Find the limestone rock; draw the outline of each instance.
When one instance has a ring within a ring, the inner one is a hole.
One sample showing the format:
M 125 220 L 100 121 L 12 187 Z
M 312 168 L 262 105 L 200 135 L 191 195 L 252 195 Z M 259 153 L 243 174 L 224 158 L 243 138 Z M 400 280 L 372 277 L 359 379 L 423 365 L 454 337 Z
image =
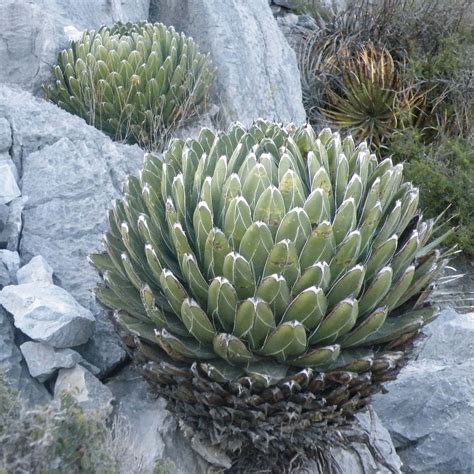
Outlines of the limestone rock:
M 148 473 L 153 471 L 156 459 L 161 459 L 165 462 L 170 461 L 174 466 L 172 472 L 178 474 L 202 474 L 209 472 L 207 463 L 194 452 L 177 427 L 175 419 L 165 408 L 165 401 L 160 398 L 154 398 L 149 394 L 147 384 L 140 374 L 131 367 L 127 367 L 118 375 L 112 378 L 107 384 L 116 400 L 115 416 L 129 428 L 125 433 L 126 439 L 122 440 L 123 445 L 129 447 L 125 453 L 120 465 L 128 468 L 123 472 L 138 472 L 138 465 L 142 466 L 140 472 Z
M 8 116 L 13 130 L 13 147 L 14 159 L 23 164 L 23 194 L 29 197 L 23 212 L 24 225 L 21 242 L 22 261 L 27 262 L 35 255 L 42 255 L 54 269 L 55 282 L 72 294 L 78 302 L 92 311 L 97 318 L 97 329 L 89 344 L 77 348 L 83 356 L 101 369 L 101 377 L 125 359 L 126 354 L 102 308 L 97 305 L 92 291 L 99 281 L 97 274 L 87 261 L 87 255 L 101 249 L 100 240 L 106 229 L 106 210 L 111 204 L 112 199 L 120 194 L 123 181 L 128 174 L 137 174 L 143 159 L 143 151 L 138 147 L 115 143 L 95 128 L 87 125 L 83 120 L 64 111 L 52 104 L 32 97 L 31 94 L 0 86 L 0 115 Z
M 452 310 L 444 310 L 438 319 L 425 328 L 426 338 L 418 344 L 419 355 L 400 374 L 397 380 L 385 385 L 390 393 L 375 397 L 374 405 L 385 426 L 389 429 L 400 456 L 404 464 L 405 472 L 414 473 L 425 473 L 470 472 L 474 463 L 472 444 L 474 437 L 474 359 L 473 355 L 474 343 L 474 313 L 461 315 Z
M 97 411 L 105 417 L 109 415 L 112 411 L 113 395 L 109 388 L 101 383 L 94 375 L 85 368 L 77 364 L 74 368 L 60 369 L 57 378 L 54 389 L 54 396 L 55 400 L 60 400 L 61 396 L 65 394 L 72 396 L 77 403 L 84 409 Z
M 29 263 L 20 268 L 17 272 L 17 283 L 20 284 L 37 282 L 40 283 L 48 283 L 53 284 L 53 269 L 49 265 L 45 259 L 40 255 L 32 258 Z
M 97 28 L 103 24 L 109 24 L 119 20 L 145 20 L 148 16 L 149 0 L 1 0 L 0 5 L 0 65 L 0 82 L 17 84 L 28 90 L 39 91 L 42 84 L 51 79 L 51 66 L 56 63 L 58 52 L 69 45 L 69 38 L 64 29 L 73 26 L 80 31 L 89 28 Z
M 31 376 L 43 383 L 54 375 L 60 368 L 73 368 L 76 364 L 85 362 L 83 358 L 78 352 L 71 349 L 56 349 L 43 343 L 31 341 L 27 341 L 20 346 L 20 348 Z M 86 367 L 93 372 L 99 370 L 86 363 Z
M 11 285 L 4 288 L 0 293 L 0 303 L 7 311 L 13 315 L 15 326 L 32 339 L 37 341 L 44 342 L 56 348 L 64 348 L 76 346 L 87 342 L 94 330 L 95 320 L 91 312 L 82 306 L 65 290 L 57 286 L 35 282 L 18 285 Z
M 183 0 L 179 2 L 172 0 L 151 0 L 150 16 L 152 20 L 175 26 L 177 30 L 182 31 L 193 37 L 203 51 L 210 52 L 216 71 L 216 86 L 214 92 L 214 98 L 227 122 L 237 120 L 249 126 L 258 117 L 284 122 L 304 123 L 306 118 L 302 102 L 302 96 L 298 69 L 295 54 L 286 41 L 273 16 L 267 0 L 256 0 L 245 2 L 238 0 Z
M 11 167 L 5 162 L 0 162 L 0 204 L 7 204 L 13 200 L 21 195 L 21 192 L 16 181 L 16 179 Z
M 16 283 L 16 274 L 19 268 L 20 260 L 19 254 L 10 250 L 2 249 L 0 252 L 0 288 Z
M 46 403 L 52 398 L 43 385 L 39 383 L 30 376 L 27 369 L 22 360 L 22 356 L 19 349 L 16 347 L 15 342 L 14 328 L 10 321 L 9 317 L 4 310 L 0 306 L 0 369 L 5 375 L 8 381 L 18 392 L 20 401 L 29 407 Z

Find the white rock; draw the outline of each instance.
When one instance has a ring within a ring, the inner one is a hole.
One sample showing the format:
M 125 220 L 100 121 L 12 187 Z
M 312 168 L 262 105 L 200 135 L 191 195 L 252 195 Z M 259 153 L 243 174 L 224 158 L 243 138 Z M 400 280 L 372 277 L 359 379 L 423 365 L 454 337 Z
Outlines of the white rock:
M 194 38 L 202 51 L 209 52 L 216 69 L 216 78 L 214 92 L 214 99 L 221 109 L 222 115 L 228 122 L 237 120 L 248 126 L 259 117 L 283 122 L 305 123 L 306 116 L 302 102 L 300 77 L 295 54 L 280 31 L 267 0 L 254 0 L 250 1 L 234 0 L 218 1 L 212 0 L 151 0 L 150 19 L 170 25 Z
M 472 471 L 474 459 L 473 443 L 474 433 L 474 313 L 461 315 L 452 310 L 445 310 L 440 314 L 439 318 L 425 328 L 426 339 L 421 339 L 417 345 L 419 352 L 401 372 L 396 380 L 387 384 L 388 394 L 378 395 L 374 398 L 374 407 L 390 433 L 408 473 L 467 473 Z
M 114 398 L 110 389 L 104 385 L 89 371 L 80 365 L 76 365 L 75 367 L 67 369 L 60 369 L 57 378 L 54 390 L 54 399 L 59 400 L 63 394 L 67 394 L 73 397 L 81 407 L 87 410 L 96 410 L 107 416 L 113 411 L 112 403 Z
M 41 284 L 36 282 L 19 285 L 11 285 L 4 288 L 0 293 L 0 303 L 7 311 L 13 315 L 15 326 L 32 339 L 37 341 L 44 342 L 56 348 L 64 348 L 76 346 L 87 342 L 94 330 L 95 320 L 91 312 L 82 306 L 68 293 L 62 288 L 49 284 Z
M 80 363 L 84 365 L 92 372 L 97 373 L 98 369 L 87 363 L 79 353 L 71 349 L 56 349 L 43 343 L 31 341 L 27 341 L 20 346 L 20 348 L 31 376 L 35 378 L 40 382 L 44 382 L 53 376 L 60 368 L 71 368 Z
M 33 282 L 46 283 L 53 284 L 53 269 L 49 265 L 45 259 L 40 255 L 32 258 L 29 263 L 25 265 L 18 270 L 16 275 L 18 284 L 33 283 Z
M 8 163 L 4 162 L 0 162 L 0 204 L 6 204 L 10 202 L 21 195 L 21 192 L 16 181 L 14 174 L 11 167 Z
M 86 259 L 89 254 L 101 250 L 101 238 L 107 227 L 105 212 L 112 200 L 121 194 L 122 183 L 127 175 L 138 173 L 143 161 L 143 152 L 139 147 L 116 143 L 95 128 L 51 103 L 35 98 L 29 93 L 0 85 L 0 115 L 10 116 L 14 134 L 14 160 L 22 165 L 22 194 L 29 197 L 23 210 L 23 226 L 21 227 L 21 206 L 23 197 L 10 203 L 10 207 L 17 203 L 14 213 L 11 208 L 6 235 L 0 234 L 2 242 L 8 238 L 8 248 L 17 248 L 18 229 L 22 228 L 20 250 L 24 262 L 37 255 L 42 255 L 54 270 L 55 282 L 69 292 L 79 303 L 92 311 L 97 320 L 96 330 L 90 341 L 76 350 L 101 369 L 101 376 L 109 372 L 126 358 L 126 353 L 121 344 L 102 308 L 97 305 L 92 291 L 99 281 L 98 274 Z

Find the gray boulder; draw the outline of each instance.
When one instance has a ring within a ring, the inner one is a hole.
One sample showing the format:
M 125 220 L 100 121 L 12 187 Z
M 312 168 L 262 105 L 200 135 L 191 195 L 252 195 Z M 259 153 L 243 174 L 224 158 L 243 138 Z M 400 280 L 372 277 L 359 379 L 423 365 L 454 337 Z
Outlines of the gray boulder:
M 56 63 L 58 52 L 69 45 L 68 31 L 72 28 L 81 31 L 87 28 L 97 28 L 103 24 L 109 24 L 118 20 L 144 20 L 148 18 L 149 0 L 1 0 L 0 5 L 0 65 L 0 82 L 15 84 L 32 91 L 38 91 L 43 83 L 51 79 L 51 67 Z
M 57 349 L 40 342 L 28 341 L 19 346 L 28 368 L 30 375 L 43 383 L 49 379 L 61 368 L 73 368 L 76 364 L 85 362 L 82 356 L 77 352 L 71 349 Z M 93 373 L 97 373 L 98 369 L 86 363 L 84 365 Z
M 390 393 L 375 397 L 374 405 L 385 426 L 389 429 L 400 456 L 404 464 L 405 472 L 414 473 L 470 473 L 473 466 L 474 412 L 473 408 L 474 392 L 474 313 L 460 315 L 452 310 L 446 310 L 441 313 L 440 317 L 425 329 L 426 338 L 418 343 L 418 356 L 402 371 L 397 380 L 386 385 Z
M 42 255 L 54 269 L 55 282 L 72 294 L 79 303 L 92 311 L 97 319 L 96 332 L 88 344 L 77 349 L 89 361 L 101 368 L 101 377 L 125 359 L 126 354 L 105 315 L 102 308 L 97 305 L 92 291 L 99 281 L 98 275 L 86 260 L 90 253 L 101 250 L 100 239 L 106 228 L 106 209 L 111 206 L 111 201 L 121 193 L 121 186 L 127 174 L 137 174 L 143 159 L 143 151 L 138 147 L 115 143 L 98 130 L 89 126 L 81 119 L 71 115 L 52 104 L 33 98 L 31 94 L 0 86 L 0 115 L 7 116 L 13 130 L 13 158 L 23 164 L 23 195 L 30 197 L 24 209 L 21 251 L 23 262 L 28 262 L 34 255 Z
M 34 257 L 25 265 L 18 270 L 16 275 L 18 284 L 31 283 L 35 282 L 42 283 L 46 283 L 53 284 L 53 269 L 49 265 L 45 259 L 40 255 Z
M 0 371 L 4 373 L 9 384 L 18 391 L 18 395 L 21 402 L 27 406 L 31 406 L 44 404 L 50 401 L 51 397 L 45 387 L 31 377 L 23 361 L 20 351 L 15 344 L 15 340 L 14 328 L 9 317 L 4 310 L 0 306 Z
M 194 38 L 202 50 L 210 53 L 216 69 L 216 86 L 214 92 L 215 100 L 219 105 L 227 122 L 237 120 L 248 125 L 259 117 L 284 122 L 304 123 L 306 118 L 302 102 L 302 96 L 298 69 L 295 54 L 286 41 L 273 16 L 267 0 L 256 0 L 245 2 L 238 0 L 183 0 L 179 2 L 172 0 L 151 0 L 150 16 L 152 20 L 175 26 L 177 30 L 182 31 Z
M 93 410 L 99 412 L 102 416 L 107 417 L 112 411 L 113 395 L 109 388 L 101 383 L 94 375 L 85 368 L 77 364 L 74 368 L 60 369 L 57 378 L 54 389 L 54 397 L 58 402 L 64 394 L 70 395 L 80 406 L 86 410 Z
M 11 285 L 3 288 L 0 294 L 0 303 L 7 311 L 13 315 L 15 326 L 28 336 L 34 340 L 46 343 L 57 348 L 66 348 L 86 343 L 94 331 L 95 319 L 91 312 L 82 306 L 63 288 L 49 284 L 35 282 L 18 285 Z
M 123 432 L 121 443 L 130 449 L 124 450 L 124 456 L 121 460 L 121 465 L 128 468 L 123 472 L 141 472 L 145 474 L 152 473 L 157 459 L 170 460 L 173 464 L 173 474 L 202 474 L 209 472 L 207 463 L 191 449 L 190 444 L 184 438 L 177 426 L 176 420 L 165 408 L 165 401 L 161 398 L 154 398 L 149 394 L 148 387 L 142 376 L 131 367 L 126 367 L 120 374 L 108 380 L 107 387 L 111 390 L 116 401 L 114 415 L 117 421 L 129 428 Z

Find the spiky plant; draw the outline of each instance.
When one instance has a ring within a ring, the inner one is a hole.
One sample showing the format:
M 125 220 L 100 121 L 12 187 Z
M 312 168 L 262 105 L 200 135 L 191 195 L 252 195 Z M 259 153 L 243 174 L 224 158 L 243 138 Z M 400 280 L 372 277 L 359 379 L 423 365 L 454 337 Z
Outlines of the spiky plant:
M 408 123 L 412 122 L 416 116 L 416 105 L 423 97 L 415 92 L 413 85 L 404 83 L 400 70 L 401 66 L 394 61 L 389 51 L 369 43 L 355 52 L 349 49 L 345 49 L 328 59 L 333 77 L 324 91 L 325 103 L 322 112 L 328 121 L 337 127 L 351 132 L 356 139 L 367 138 L 376 145 L 383 143 L 403 122 Z
M 341 441 L 334 429 L 367 404 L 371 395 L 381 389 L 381 382 L 393 378 L 404 361 L 403 347 L 436 315 L 436 309 L 425 303 L 428 285 L 442 272 L 446 260 L 436 247 L 442 238 L 432 239 L 436 222 L 423 219 L 418 210 L 418 190 L 402 179 L 402 165 L 394 166 L 389 158 L 379 163 L 364 142 L 356 146 L 350 136 L 342 140 L 327 128 L 317 136 L 311 127 L 284 127 L 260 120 L 247 130 L 237 123 L 226 133 L 215 134 L 203 128 L 197 140 L 175 140 L 162 158 L 148 154 L 139 177 L 129 177 L 123 199 L 115 202 L 108 214 L 109 229 L 104 237 L 105 253 L 89 257 L 106 283 L 96 290 L 99 301 L 115 311 L 114 320 L 143 372 L 181 421 L 182 427 L 239 458 L 234 466 L 246 469 L 268 466 L 281 473 L 297 453 L 321 457 L 327 444 Z
M 119 23 L 110 27 L 104 26 L 97 31 L 86 31 L 80 40 L 72 42 L 71 47 L 59 54 L 58 64 L 54 69 L 55 81 L 45 87 L 46 95 L 64 109 L 83 118 L 89 123 L 104 131 L 116 139 L 133 141 L 148 149 L 155 148 L 163 142 L 164 136 L 183 121 L 195 115 L 205 99 L 213 77 L 213 71 L 208 55 L 201 54 L 193 40 L 162 24 L 140 23 Z

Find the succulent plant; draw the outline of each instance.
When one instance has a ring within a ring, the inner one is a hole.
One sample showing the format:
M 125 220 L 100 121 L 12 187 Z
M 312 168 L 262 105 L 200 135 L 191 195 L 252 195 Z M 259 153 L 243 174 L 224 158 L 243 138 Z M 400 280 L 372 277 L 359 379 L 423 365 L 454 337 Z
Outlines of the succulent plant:
M 344 49 L 328 59 L 329 67 L 332 71 L 334 77 L 329 83 L 325 90 L 325 102 L 322 112 L 323 116 L 334 126 L 350 131 L 356 139 L 366 138 L 378 145 L 384 142 L 396 129 L 401 127 L 402 123 L 413 123 L 416 117 L 416 107 L 424 97 L 415 91 L 413 85 L 408 83 L 402 78 L 401 65 L 395 61 L 388 50 L 369 44 L 356 50 Z
M 86 31 L 80 40 L 72 42 L 71 47 L 59 54 L 58 64 L 54 69 L 55 81 L 45 87 L 47 96 L 64 109 L 83 118 L 89 123 L 104 131 L 116 139 L 136 142 L 147 149 L 152 149 L 162 143 L 164 135 L 184 120 L 194 115 L 205 99 L 213 77 L 213 71 L 208 55 L 201 54 L 193 40 L 162 24 L 140 23 L 119 23 L 110 27 L 104 26 L 97 31 Z
M 127 179 L 124 198 L 115 202 L 108 214 L 109 228 L 104 238 L 106 253 L 89 256 L 106 283 L 97 289 L 98 300 L 114 311 L 114 321 L 147 378 L 154 384 L 186 427 L 231 453 L 237 450 L 252 458 L 255 449 L 267 453 L 266 462 L 280 466 L 300 450 L 310 452 L 332 439 L 330 427 L 341 423 L 368 403 L 370 395 L 380 390 L 382 381 L 395 377 L 404 360 L 403 348 L 437 313 L 426 301 L 430 284 L 442 271 L 447 259 L 436 247 L 444 237 L 432 238 L 438 223 L 422 219 L 418 209 L 418 190 L 402 178 L 403 165 L 394 166 L 389 158 L 379 163 L 363 142 L 356 146 L 350 135 L 343 140 L 327 128 L 317 135 L 310 126 L 286 127 L 260 120 L 247 130 L 238 123 L 222 134 L 203 129 L 197 140 L 175 140 L 161 158 L 148 153 L 140 176 Z

